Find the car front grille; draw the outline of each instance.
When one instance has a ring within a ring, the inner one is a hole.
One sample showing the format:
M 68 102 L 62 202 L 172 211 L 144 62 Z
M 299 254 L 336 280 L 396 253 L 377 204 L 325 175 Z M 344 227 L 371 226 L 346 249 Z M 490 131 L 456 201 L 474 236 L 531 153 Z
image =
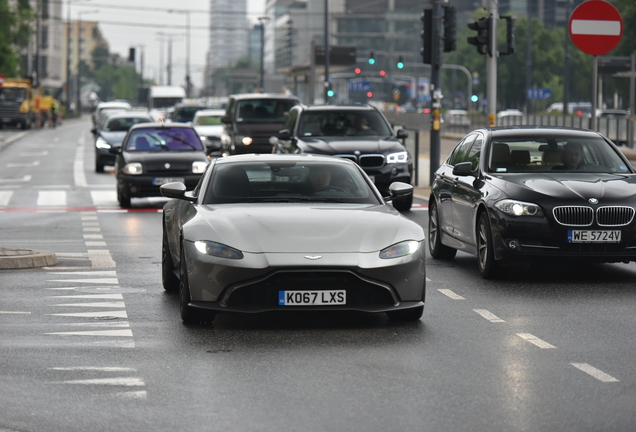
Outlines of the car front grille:
M 590 226 L 594 221 L 594 211 L 591 207 L 579 206 L 562 206 L 553 208 L 553 214 L 557 222 L 562 225 L 575 226 Z M 634 208 L 623 206 L 607 206 L 596 209 L 596 220 L 599 226 L 623 226 L 632 222 L 635 212 Z
M 336 156 L 353 161 L 363 168 L 369 169 L 380 168 L 385 165 L 385 156 L 381 154 L 367 154 L 358 156 L 349 154 L 336 155 Z
M 387 286 L 363 279 L 353 272 L 346 270 L 327 270 L 323 271 L 311 270 L 281 270 L 273 273 L 263 279 L 238 287 L 230 288 L 221 301 L 230 307 L 245 306 L 278 306 L 278 291 L 303 290 L 347 290 L 347 306 L 389 306 L 394 305 L 396 301 Z

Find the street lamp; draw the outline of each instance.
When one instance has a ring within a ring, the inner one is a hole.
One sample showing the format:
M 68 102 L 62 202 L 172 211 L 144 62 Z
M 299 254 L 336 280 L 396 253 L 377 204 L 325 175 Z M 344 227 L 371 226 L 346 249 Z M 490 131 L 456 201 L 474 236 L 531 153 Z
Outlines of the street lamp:
M 190 76 L 190 12 L 192 11 L 186 10 L 172 10 L 168 10 L 169 13 L 181 13 L 186 15 L 186 39 L 187 37 L 186 46 L 187 44 L 186 51 L 186 97 L 190 98 L 191 87 Z
M 72 33 L 71 16 L 71 0 L 67 0 L 67 42 L 66 40 L 67 45 L 66 56 L 67 56 L 66 63 L 66 107 L 68 111 L 70 111 L 71 97 L 71 38 Z
M 172 85 L 172 42 L 173 38 L 177 38 L 182 37 L 182 34 L 172 33 L 157 32 L 156 35 L 159 36 L 160 46 L 160 84 L 164 86 L 163 73 L 164 62 L 163 59 L 163 43 L 166 39 L 168 42 L 168 63 L 166 68 L 167 76 L 167 85 Z
M 78 12 L 77 40 L 77 85 L 76 91 L 77 105 L 76 103 L 78 113 L 81 115 L 81 97 L 80 93 L 81 79 L 81 52 L 80 48 L 81 42 L 82 15 L 87 14 L 96 13 L 100 13 L 99 8 L 94 10 L 82 11 Z
M 264 36 L 265 30 L 265 24 L 270 18 L 267 16 L 262 16 L 257 18 L 259 20 L 261 36 L 260 41 L 260 90 L 262 93 L 264 89 L 264 44 L 265 40 Z

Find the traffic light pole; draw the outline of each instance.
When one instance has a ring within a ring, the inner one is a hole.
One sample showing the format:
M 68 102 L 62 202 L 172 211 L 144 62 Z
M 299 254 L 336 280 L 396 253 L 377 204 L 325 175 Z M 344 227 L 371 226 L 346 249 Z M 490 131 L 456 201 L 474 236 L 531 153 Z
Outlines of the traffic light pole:
M 433 185 L 435 177 L 435 173 L 439 167 L 441 140 L 441 123 L 440 118 L 441 100 L 442 96 L 441 91 L 441 76 L 442 52 L 441 48 L 442 36 L 442 4 L 441 0 L 433 0 L 432 18 L 431 69 L 431 80 L 430 93 L 431 99 L 432 117 L 430 137 L 430 160 L 429 185 Z
M 497 61 L 498 57 L 497 42 L 497 24 L 499 17 L 497 5 L 495 0 L 489 0 L 490 27 L 489 36 L 490 40 L 489 43 L 490 49 L 487 55 L 487 107 L 490 127 L 494 127 L 495 125 L 497 97 Z

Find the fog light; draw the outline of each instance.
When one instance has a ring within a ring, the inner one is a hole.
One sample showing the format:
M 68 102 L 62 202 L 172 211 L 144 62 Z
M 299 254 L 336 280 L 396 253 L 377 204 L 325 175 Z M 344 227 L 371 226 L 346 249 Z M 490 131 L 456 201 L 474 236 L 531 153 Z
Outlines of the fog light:
M 391 174 L 395 176 L 396 174 L 397 176 L 398 170 L 398 169 L 394 167 L 393 169 L 392 167 Z
M 520 245 L 518 241 L 519 240 L 509 240 L 508 243 L 508 247 L 512 250 L 520 250 Z

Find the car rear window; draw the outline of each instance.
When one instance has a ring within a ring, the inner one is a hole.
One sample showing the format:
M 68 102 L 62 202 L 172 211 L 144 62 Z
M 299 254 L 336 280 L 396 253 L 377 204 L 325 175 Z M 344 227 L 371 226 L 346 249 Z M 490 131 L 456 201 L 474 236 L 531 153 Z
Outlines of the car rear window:
M 319 111 L 307 111 L 302 114 L 298 129 L 298 136 L 374 136 L 390 136 L 392 133 L 387 123 L 378 112 L 370 110 L 321 110 Z
M 198 135 L 193 129 L 187 128 L 145 128 L 131 131 L 126 144 L 126 151 L 132 152 L 153 151 L 202 151 L 203 147 Z
M 288 113 L 291 108 L 298 103 L 295 99 L 277 99 L 273 98 L 259 99 L 253 99 L 241 100 L 237 102 L 236 113 L 236 122 L 285 122 Z
M 133 125 L 143 123 L 148 123 L 153 121 L 149 118 L 137 117 L 132 117 L 128 118 L 120 118 L 110 119 L 104 128 L 104 131 L 115 132 L 125 132 L 129 130 Z

